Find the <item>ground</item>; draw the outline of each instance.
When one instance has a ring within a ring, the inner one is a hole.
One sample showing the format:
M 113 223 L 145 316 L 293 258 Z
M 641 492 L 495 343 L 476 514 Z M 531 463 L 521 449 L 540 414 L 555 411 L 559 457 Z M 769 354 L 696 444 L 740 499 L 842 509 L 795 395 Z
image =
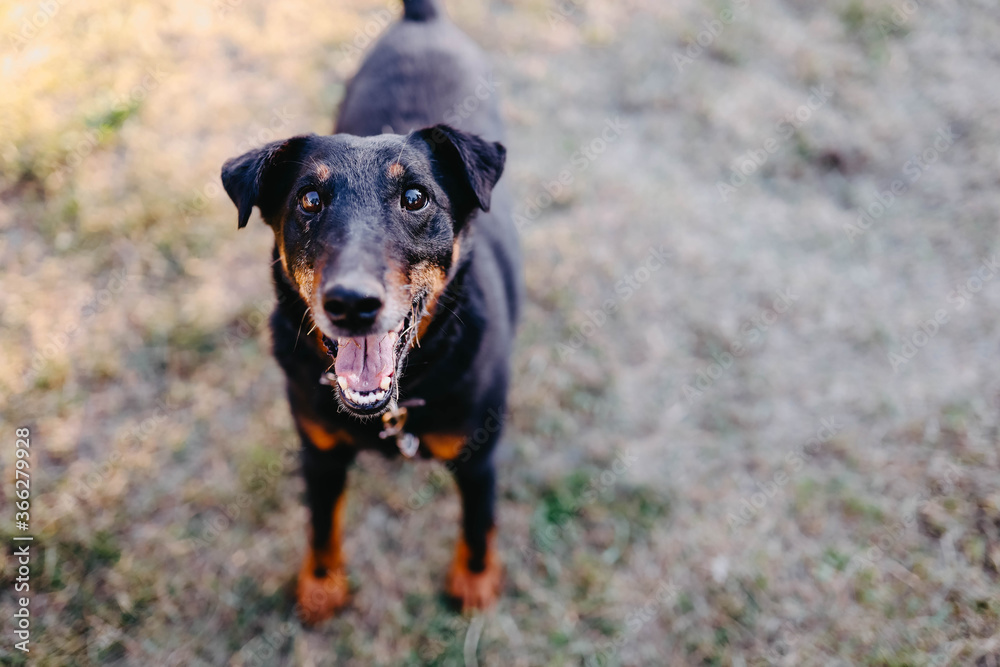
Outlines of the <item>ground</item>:
M 291 594 L 306 535 L 295 438 L 268 339 L 270 231 L 256 219 L 243 231 L 217 177 L 222 161 L 274 137 L 326 131 L 363 47 L 399 11 L 396 2 L 125 1 L 4 4 L 0 18 L 0 344 L 4 544 L 13 544 L 15 427 L 31 430 L 31 665 L 995 665 L 1000 658 L 1000 281 L 995 280 L 1000 202 L 1000 28 L 992 2 L 919 0 L 559 1 L 448 2 L 450 13 L 492 56 L 498 71 L 479 93 L 499 96 L 508 128 L 508 172 L 525 255 L 527 297 L 500 468 L 499 543 L 507 576 L 499 607 L 478 617 L 455 615 L 440 597 L 458 526 L 454 486 L 438 465 L 361 457 L 349 485 L 346 546 L 353 601 L 338 617 L 310 631 L 296 622 Z M 15 611 L 12 545 L 0 569 L 0 618 Z M 5 619 L 0 661 L 24 663 Z

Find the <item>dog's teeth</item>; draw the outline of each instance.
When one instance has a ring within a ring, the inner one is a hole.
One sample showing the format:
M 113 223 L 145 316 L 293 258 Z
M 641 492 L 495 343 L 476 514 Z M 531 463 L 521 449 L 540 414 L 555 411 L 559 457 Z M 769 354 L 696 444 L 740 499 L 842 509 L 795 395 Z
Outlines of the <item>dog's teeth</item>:
M 384 391 L 389 389 L 392 381 L 391 377 L 387 376 L 381 380 L 380 385 L 380 389 Z
M 341 386 L 343 395 L 354 404 L 364 406 L 373 405 L 385 399 L 387 391 L 382 389 L 378 389 L 360 392 L 351 389 L 346 386 L 346 381 L 342 378 L 338 378 L 338 383 Z M 381 383 L 389 387 L 391 380 L 387 378 L 390 382 Z

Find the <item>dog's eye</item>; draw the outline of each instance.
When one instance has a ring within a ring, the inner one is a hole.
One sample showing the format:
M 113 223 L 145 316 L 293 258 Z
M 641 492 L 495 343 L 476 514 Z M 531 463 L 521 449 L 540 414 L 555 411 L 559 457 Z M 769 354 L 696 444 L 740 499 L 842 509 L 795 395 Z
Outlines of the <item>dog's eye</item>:
M 423 209 L 428 203 L 429 199 L 426 191 L 422 187 L 416 186 L 406 189 L 403 193 L 401 199 L 401 205 L 405 210 L 413 212 Z
M 312 213 L 320 211 L 322 207 L 322 201 L 317 191 L 310 191 L 303 194 L 300 199 L 300 206 L 305 212 Z

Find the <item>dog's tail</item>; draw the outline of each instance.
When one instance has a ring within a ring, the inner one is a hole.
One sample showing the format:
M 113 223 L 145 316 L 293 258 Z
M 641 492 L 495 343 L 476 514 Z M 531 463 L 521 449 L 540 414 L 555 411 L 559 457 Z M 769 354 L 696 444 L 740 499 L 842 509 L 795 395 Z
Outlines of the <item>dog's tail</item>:
M 404 8 L 404 19 L 412 21 L 426 21 L 438 18 L 439 12 L 436 0 L 403 0 Z

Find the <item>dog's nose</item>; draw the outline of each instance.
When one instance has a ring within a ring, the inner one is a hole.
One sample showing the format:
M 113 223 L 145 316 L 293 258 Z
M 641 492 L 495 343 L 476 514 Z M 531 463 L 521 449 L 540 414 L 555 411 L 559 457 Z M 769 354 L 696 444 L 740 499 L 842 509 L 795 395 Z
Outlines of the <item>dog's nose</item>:
M 362 328 L 370 326 L 374 323 L 383 305 L 384 291 L 376 281 L 339 281 L 325 291 L 323 305 L 328 316 L 335 325 L 346 328 Z

